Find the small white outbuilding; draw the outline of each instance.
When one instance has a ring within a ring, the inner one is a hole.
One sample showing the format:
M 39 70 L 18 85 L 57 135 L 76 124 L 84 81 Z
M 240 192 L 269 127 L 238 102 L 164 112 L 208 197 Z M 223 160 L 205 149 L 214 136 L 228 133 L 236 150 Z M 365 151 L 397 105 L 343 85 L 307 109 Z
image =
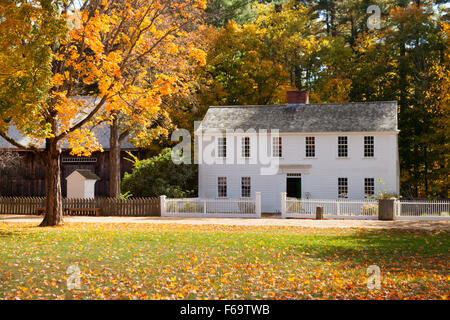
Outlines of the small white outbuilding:
M 78 169 L 73 171 L 70 175 L 66 177 L 67 183 L 67 198 L 95 198 L 95 184 L 100 178 L 96 174 L 89 170 L 82 169 Z

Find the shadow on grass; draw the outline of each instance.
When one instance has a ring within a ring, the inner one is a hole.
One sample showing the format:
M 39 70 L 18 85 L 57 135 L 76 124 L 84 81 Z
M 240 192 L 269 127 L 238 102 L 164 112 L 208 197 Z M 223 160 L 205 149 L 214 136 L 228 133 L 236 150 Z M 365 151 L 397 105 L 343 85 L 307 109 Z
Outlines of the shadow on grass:
M 224 253 L 230 248 L 236 252 L 242 251 L 243 255 L 254 256 L 262 256 L 266 259 L 271 260 L 273 255 L 286 252 L 286 254 L 314 260 L 318 262 L 325 261 L 339 263 L 343 262 L 355 265 L 369 263 L 399 267 L 406 261 L 419 265 L 426 265 L 431 268 L 433 261 L 440 265 L 439 269 L 448 264 L 448 258 L 450 250 L 450 232 L 444 231 L 429 231 L 386 229 L 334 229 L 310 230 L 304 229 L 297 232 L 292 232 L 271 234 L 254 232 L 250 233 L 209 234 L 209 236 L 194 235 L 190 240 L 190 245 L 201 244 L 202 249 L 220 247 L 219 252 Z
M 315 239 L 307 244 L 299 244 L 299 246 L 292 246 L 294 250 L 299 252 L 307 250 L 309 258 L 328 261 L 352 263 L 356 265 L 361 264 L 376 264 L 388 266 L 405 267 L 405 261 L 409 261 L 414 264 L 409 267 L 427 266 L 429 268 L 448 268 L 448 258 L 450 250 L 450 233 L 445 231 L 436 232 L 396 230 L 365 230 L 357 232 L 329 235 L 324 237 L 322 241 Z
M 450 231 L 450 219 L 449 221 L 427 220 L 396 220 L 393 229 L 397 229 L 418 230 L 441 230 Z

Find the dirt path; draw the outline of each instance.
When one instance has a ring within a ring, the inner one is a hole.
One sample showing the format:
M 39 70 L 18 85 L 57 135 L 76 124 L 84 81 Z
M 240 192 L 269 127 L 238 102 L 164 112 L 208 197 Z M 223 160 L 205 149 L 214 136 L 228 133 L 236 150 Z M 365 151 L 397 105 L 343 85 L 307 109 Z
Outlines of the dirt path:
M 185 224 L 191 224 L 195 225 L 202 224 L 229 225 L 262 226 L 291 226 L 321 228 L 377 228 L 388 229 L 392 228 L 405 229 L 436 230 L 443 230 L 450 231 L 450 222 L 444 221 L 389 221 L 367 220 L 321 220 L 321 221 L 305 219 L 283 219 L 271 217 L 267 218 L 257 219 L 219 218 L 172 218 L 150 217 L 98 217 L 76 216 L 65 217 L 65 222 L 105 223 L 141 223 L 164 224 L 170 223 Z M 0 223 L 38 223 L 42 220 L 42 216 L 16 215 L 6 215 L 2 214 L 0 217 Z

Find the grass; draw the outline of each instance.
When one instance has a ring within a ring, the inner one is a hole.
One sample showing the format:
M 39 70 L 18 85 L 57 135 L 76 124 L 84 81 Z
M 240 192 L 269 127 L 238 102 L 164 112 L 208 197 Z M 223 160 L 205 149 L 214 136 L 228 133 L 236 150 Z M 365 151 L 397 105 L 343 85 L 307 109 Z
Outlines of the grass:
M 29 224 L 0 224 L 0 299 L 200 299 L 204 298 L 251 299 L 446 299 L 449 291 L 448 257 L 450 241 L 448 231 L 432 232 L 356 229 L 323 229 L 288 227 L 200 226 L 169 224 L 100 224 L 74 223 L 55 228 L 39 228 Z M 372 291 L 367 288 L 367 268 L 372 264 L 381 268 L 381 289 Z M 81 270 L 81 288 L 67 290 L 68 266 L 76 266 Z

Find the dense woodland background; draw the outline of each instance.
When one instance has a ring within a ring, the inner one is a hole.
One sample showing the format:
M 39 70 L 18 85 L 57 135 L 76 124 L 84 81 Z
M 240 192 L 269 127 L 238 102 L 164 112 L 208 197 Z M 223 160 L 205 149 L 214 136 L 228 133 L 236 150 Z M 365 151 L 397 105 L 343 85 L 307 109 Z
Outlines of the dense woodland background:
M 398 101 L 399 113 L 401 176 L 401 192 L 404 197 L 448 198 L 450 189 L 449 152 L 450 144 L 449 113 L 449 6 L 443 1 L 390 1 L 344 0 L 340 1 L 320 0 L 262 1 L 255 3 L 249 0 L 208 0 L 206 20 L 208 25 L 205 47 L 207 54 L 206 65 L 196 70 L 196 79 L 191 95 L 172 99 L 178 107 L 171 110 L 174 123 L 181 127 L 189 128 L 193 121 L 201 118 L 209 105 L 258 104 L 285 103 L 285 90 L 293 88 L 310 91 L 310 102 L 324 103 L 362 101 Z M 376 25 L 371 12 L 367 13 L 367 7 L 374 4 L 378 5 L 381 13 L 378 29 L 369 29 L 368 21 Z
M 10 122 L 19 125 L 21 131 L 37 139 L 46 139 L 47 147 L 43 156 L 57 159 L 57 145 L 61 139 L 69 138 L 73 155 L 86 155 L 101 149 L 89 130 L 77 126 L 69 128 L 70 122 L 83 107 L 70 97 L 82 95 L 97 96 L 97 114 L 86 118 L 82 125 L 111 122 L 110 181 L 116 182 L 110 193 L 118 196 L 119 155 L 122 141 L 126 138 L 152 156 L 159 154 L 165 147 L 171 147 L 170 134 L 175 127 L 193 130 L 194 120 L 201 120 L 209 105 L 233 105 L 285 103 L 285 90 L 310 90 L 310 103 L 320 103 L 397 100 L 399 107 L 401 178 L 401 194 L 405 197 L 449 198 L 450 185 L 449 152 L 450 147 L 449 128 L 450 101 L 449 70 L 449 5 L 444 1 L 370 0 L 259 0 L 192 0 L 192 5 L 180 0 L 131 0 L 126 2 L 115 0 L 6 0 L 0 7 L 0 132 L 4 135 Z M 56 176 L 60 169 L 54 166 L 47 170 Z M 22 149 L 40 153 L 31 146 Z M 47 173 L 47 181 L 55 180 Z

